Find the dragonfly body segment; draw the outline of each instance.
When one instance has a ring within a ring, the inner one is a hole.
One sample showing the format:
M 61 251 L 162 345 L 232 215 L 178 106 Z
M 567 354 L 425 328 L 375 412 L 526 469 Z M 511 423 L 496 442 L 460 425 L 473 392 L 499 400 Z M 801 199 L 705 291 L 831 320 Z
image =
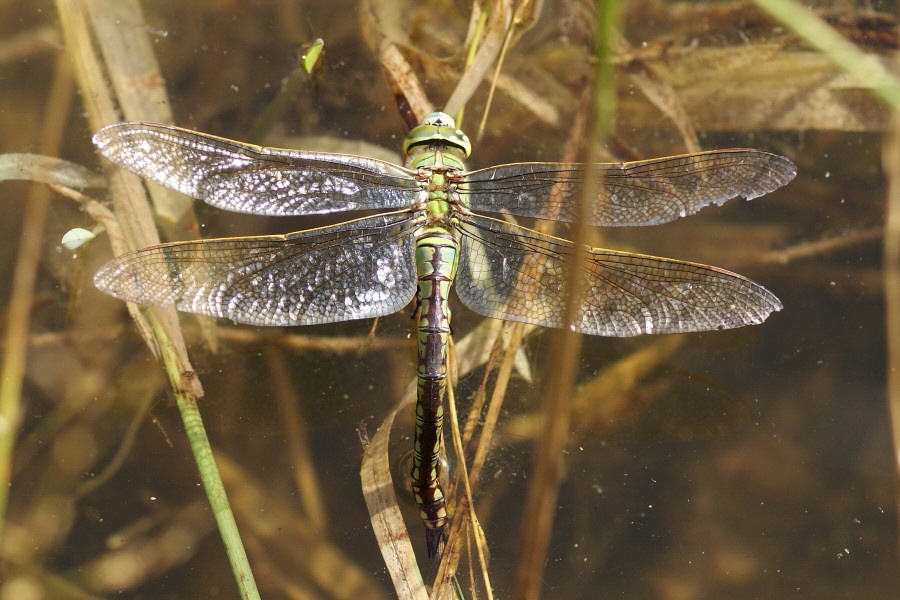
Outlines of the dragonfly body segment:
M 442 553 L 445 540 L 444 530 L 447 520 L 445 501 L 439 481 L 443 423 L 443 409 L 447 383 L 447 356 L 450 332 L 449 294 L 458 264 L 459 243 L 450 232 L 437 228 L 418 237 L 416 248 L 416 260 L 419 288 L 417 395 L 413 464 L 410 475 L 413 494 L 426 530 L 426 543 L 430 557 Z
M 733 149 L 615 164 L 519 163 L 467 171 L 463 162 L 472 150 L 468 139 L 447 114 L 433 113 L 404 140 L 405 166 L 357 156 L 264 148 L 160 124 L 122 123 L 100 129 L 93 138 L 104 157 L 146 178 L 227 210 L 266 215 L 299 215 L 362 210 L 387 211 L 336 225 L 279 236 L 258 236 L 162 244 L 120 256 L 103 266 L 94 277 L 96 287 L 123 300 L 150 305 L 173 305 L 182 310 L 254 325 L 309 325 L 389 315 L 419 296 L 416 434 L 411 483 L 425 528 L 429 555 L 440 554 L 445 538 L 446 508 L 438 480 L 447 369 L 451 286 L 467 308 L 489 317 L 610 336 L 718 330 L 760 323 L 783 306 L 774 294 L 745 277 L 707 265 L 598 248 L 576 248 L 571 242 L 487 216 L 482 211 L 572 222 L 585 179 L 594 178 L 600 191 L 590 206 L 591 223 L 600 227 L 662 224 L 736 197 L 755 198 L 788 183 L 797 171 L 785 157 L 750 149 Z M 575 251 L 588 253 L 579 276 L 579 311 L 571 324 L 563 321 L 570 258 Z

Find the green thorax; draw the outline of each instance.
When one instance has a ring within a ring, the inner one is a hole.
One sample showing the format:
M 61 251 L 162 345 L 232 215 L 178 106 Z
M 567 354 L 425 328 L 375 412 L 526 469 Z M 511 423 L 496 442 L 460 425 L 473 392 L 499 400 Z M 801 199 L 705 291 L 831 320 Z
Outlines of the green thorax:
M 466 134 L 456 127 L 452 118 L 444 113 L 436 112 L 427 116 L 420 125 L 411 130 L 403 142 L 403 150 L 407 157 L 406 164 L 407 168 L 420 171 L 428 174 L 428 197 L 426 209 L 435 219 L 440 219 L 449 211 L 449 195 L 452 187 L 447 175 L 465 170 L 464 160 L 471 153 L 471 144 Z

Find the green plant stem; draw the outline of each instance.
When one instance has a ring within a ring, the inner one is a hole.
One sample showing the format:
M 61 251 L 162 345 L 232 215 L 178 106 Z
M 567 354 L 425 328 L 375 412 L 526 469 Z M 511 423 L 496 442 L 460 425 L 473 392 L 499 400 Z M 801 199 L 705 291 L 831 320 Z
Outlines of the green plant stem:
M 181 368 L 177 353 L 157 320 L 151 315 L 150 320 L 158 342 L 162 359 L 173 390 L 200 476 L 229 559 L 242 598 L 256 600 L 260 597 L 214 457 L 199 410 L 196 396 L 191 392 L 187 380 L 192 374 L 186 372 Z
M 889 104 L 896 110 L 900 110 L 900 82 L 888 72 L 876 56 L 865 53 L 843 37 L 814 13 L 804 6 L 792 0 L 754 0 L 755 4 L 788 28 L 846 72 L 856 78 L 876 95 Z
M 525 505 L 519 556 L 512 597 L 523 600 L 535 600 L 539 597 L 557 503 L 559 488 L 564 476 L 562 454 L 568 440 L 571 406 L 581 347 L 581 335 L 567 327 L 554 332 L 552 354 L 555 358 L 551 367 L 542 408 L 542 434 L 536 444 L 535 461 Z M 595 47 L 597 66 L 594 87 L 593 117 L 588 149 L 588 162 L 596 162 L 597 150 L 611 131 L 615 110 L 616 91 L 612 55 L 618 30 L 620 7 L 618 0 L 606 0 L 596 4 Z M 574 221 L 573 251 L 567 266 L 565 285 L 566 302 L 563 313 L 563 324 L 572 324 L 576 322 L 581 296 L 583 279 L 580 275 L 588 258 L 588 210 L 604 182 L 589 177 L 585 183 Z

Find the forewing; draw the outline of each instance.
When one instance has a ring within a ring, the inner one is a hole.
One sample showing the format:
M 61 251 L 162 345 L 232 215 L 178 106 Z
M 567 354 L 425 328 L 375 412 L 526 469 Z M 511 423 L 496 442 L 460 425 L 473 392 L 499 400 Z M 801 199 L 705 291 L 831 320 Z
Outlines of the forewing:
M 246 144 L 170 126 L 150 123 L 127 122 L 107 126 L 98 131 L 93 139 L 102 154 L 111 161 L 146 178 L 220 208 L 240 212 L 275 216 L 317 214 L 341 211 L 372 209 L 401 209 L 412 204 L 418 192 L 417 184 L 410 170 L 387 162 L 356 156 L 269 148 Z
M 588 253 L 586 265 L 581 271 L 579 307 L 573 329 L 586 334 L 621 337 L 650 333 L 671 333 L 725 329 L 760 323 L 772 312 L 782 309 L 780 301 L 764 287 L 739 275 L 710 266 L 598 248 L 585 248 Z M 545 327 L 562 327 L 569 266 L 567 262 L 575 251 L 572 243 L 498 220 L 472 215 L 458 225 L 462 238 L 460 263 L 455 288 L 463 303 L 475 312 L 495 318 L 529 323 Z
M 264 236 L 207 240 L 166 244 L 147 248 L 121 256 L 104 265 L 95 276 L 94 283 L 100 290 L 127 301 L 157 306 L 172 305 L 183 311 L 231 319 L 236 322 L 257 325 L 309 325 L 388 315 L 401 309 L 413 298 L 417 284 L 414 260 L 414 233 L 417 220 L 406 213 L 391 213 L 281 236 Z
M 773 191 L 789 182 L 796 175 L 796 167 L 785 157 L 751 149 L 729 149 L 633 162 L 602 164 L 524 163 L 497 166 L 467 173 L 459 191 L 473 209 L 494 212 L 508 212 L 513 215 L 573 222 L 585 178 L 593 178 L 599 194 L 589 208 L 590 223 L 597 226 L 633 226 L 662 224 L 693 213 L 710 204 L 720 205 L 736 196 L 749 200 Z

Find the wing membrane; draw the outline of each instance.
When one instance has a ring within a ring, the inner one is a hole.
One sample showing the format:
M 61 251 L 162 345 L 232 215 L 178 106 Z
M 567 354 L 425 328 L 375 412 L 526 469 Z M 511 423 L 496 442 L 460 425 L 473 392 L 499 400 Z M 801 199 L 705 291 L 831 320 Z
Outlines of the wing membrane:
M 573 222 L 585 178 L 595 178 L 600 193 L 590 208 L 590 223 L 597 226 L 633 226 L 662 224 L 693 213 L 710 204 L 718 205 L 739 196 L 749 200 L 773 191 L 789 182 L 796 175 L 796 167 L 786 157 L 750 149 L 729 149 L 633 162 L 603 164 L 525 163 L 502 165 L 471 172 L 464 176 L 465 183 L 459 190 L 473 209 L 494 212 L 508 212 L 514 215 Z
M 175 305 L 178 310 L 231 319 L 236 322 L 257 325 L 309 325 L 388 315 L 399 310 L 413 298 L 417 285 L 414 261 L 414 232 L 419 219 L 405 212 L 379 215 L 327 227 L 278 236 L 263 236 L 207 240 L 166 244 L 147 248 L 121 256 L 104 265 L 95 275 L 94 282 L 100 290 L 124 300 L 147 305 Z
M 242 143 L 166 125 L 131 122 L 107 126 L 95 133 L 94 142 L 104 156 L 118 165 L 165 186 L 223 209 L 241 212 L 274 216 L 320 214 L 338 211 L 373 209 L 401 209 L 412 204 L 419 189 L 412 172 L 400 166 L 374 159 L 355 156 L 268 148 Z
M 760 323 L 772 312 L 782 309 L 780 301 L 764 287 L 739 275 L 710 266 L 668 259 L 593 248 L 581 274 L 579 308 L 573 329 L 586 334 L 623 337 L 649 333 L 671 333 L 725 329 Z M 491 218 L 470 215 L 458 225 L 462 239 L 462 254 L 455 287 L 463 303 L 474 311 L 489 317 L 529 323 L 546 327 L 562 327 L 568 259 L 574 252 L 573 243 Z

